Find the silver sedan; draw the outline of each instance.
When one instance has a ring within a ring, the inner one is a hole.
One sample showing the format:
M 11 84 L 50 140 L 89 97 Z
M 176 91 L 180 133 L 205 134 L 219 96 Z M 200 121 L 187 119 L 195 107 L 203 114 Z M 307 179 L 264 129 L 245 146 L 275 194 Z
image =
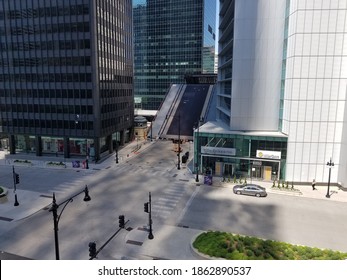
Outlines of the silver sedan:
M 254 195 L 252 196 L 261 197 L 266 197 L 267 195 L 266 189 L 265 188 L 258 185 L 252 184 L 247 184 L 243 185 L 237 185 L 233 187 L 233 190 L 235 194 Z

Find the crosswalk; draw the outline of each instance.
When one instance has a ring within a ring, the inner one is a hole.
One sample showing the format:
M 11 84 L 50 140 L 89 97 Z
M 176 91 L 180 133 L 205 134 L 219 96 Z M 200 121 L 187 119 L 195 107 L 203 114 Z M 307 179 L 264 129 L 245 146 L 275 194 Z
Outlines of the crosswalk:
M 159 196 L 152 196 L 152 218 L 155 219 L 165 220 L 171 216 L 174 211 L 181 211 L 179 202 L 181 201 L 187 190 L 185 189 L 187 188 L 186 184 L 180 181 L 189 181 L 187 180 L 180 180 L 176 168 L 174 165 L 161 164 L 155 165 L 149 165 L 145 163 L 142 165 L 129 163 L 129 164 L 116 165 L 111 168 L 118 173 L 125 173 L 131 171 L 131 176 L 139 176 L 144 175 L 149 176 L 153 178 L 164 178 L 168 179 L 169 184 L 163 186 L 163 190 Z
M 169 217 L 175 210 L 179 201 L 180 201 L 185 192 L 185 187 L 182 185 L 175 184 L 170 186 L 169 186 L 164 190 L 163 194 L 156 199 L 153 200 L 152 207 L 152 213 L 153 217 L 155 217 L 165 219 Z
M 112 168 L 115 172 L 125 174 L 123 173 L 131 172 L 132 176 L 141 175 L 151 175 L 151 177 L 172 177 L 172 172 L 175 167 L 156 166 L 152 167 L 144 166 L 137 165 L 137 166 L 129 164 L 124 164 L 120 165 L 114 165 Z
M 85 182 L 84 178 L 80 178 L 82 179 L 75 179 L 74 181 L 70 182 L 65 182 L 54 186 L 54 187 L 47 191 L 47 194 L 51 194 L 54 192 L 58 198 L 60 193 L 61 194 L 73 192 L 77 190 L 82 190 L 85 186 Z

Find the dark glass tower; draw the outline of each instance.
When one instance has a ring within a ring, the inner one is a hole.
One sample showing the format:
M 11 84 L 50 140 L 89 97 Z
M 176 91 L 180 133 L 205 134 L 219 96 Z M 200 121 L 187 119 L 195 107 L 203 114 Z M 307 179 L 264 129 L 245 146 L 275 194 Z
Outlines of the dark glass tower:
M 35 153 L 39 156 L 46 153 L 63 154 L 65 158 L 74 155 L 90 156 L 91 159 L 99 159 L 104 152 L 112 152 L 113 144 L 126 141 L 127 130 L 132 126 L 133 116 L 132 7 L 131 0 L 100 0 L 96 1 L 84 0 L 55 0 L 51 1 L 27 0 L 18 1 L 8 0 L 0 0 L 0 35 L 1 39 L 0 52 L 0 132 L 9 135 L 10 152 L 15 153 L 21 150 Z
M 134 65 L 135 79 L 134 83 L 135 107 L 150 110 L 158 110 L 171 83 L 184 83 L 184 78 L 185 74 L 214 73 L 215 49 L 215 38 L 216 4 L 216 0 L 133 0 L 134 10 Z

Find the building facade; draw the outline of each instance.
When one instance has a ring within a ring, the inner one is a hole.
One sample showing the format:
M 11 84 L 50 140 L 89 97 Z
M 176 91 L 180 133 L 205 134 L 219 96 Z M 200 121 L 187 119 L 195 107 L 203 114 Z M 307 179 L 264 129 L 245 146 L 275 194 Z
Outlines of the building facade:
M 37 156 L 52 153 L 66 157 L 81 155 L 97 160 L 105 153 L 111 153 L 115 142 L 124 142 L 133 121 L 133 87 L 132 32 L 132 4 L 130 0 L 114 1 L 109 0 L 91 1 L 87 0 L 23 1 L 0 0 L 0 35 L 1 39 L 0 60 L 0 126 L 1 132 L 9 136 L 9 147 L 11 154 L 22 151 L 36 153 Z
M 196 147 L 202 163 L 201 169 L 205 163 L 221 174 L 238 172 L 246 177 L 259 177 L 263 179 L 277 179 L 292 182 L 327 182 L 331 170 L 331 182 L 346 186 L 346 125 L 347 61 L 346 57 L 347 45 L 347 0 L 308 0 L 304 1 L 288 0 L 234 0 L 232 1 L 220 1 L 218 87 L 216 114 L 216 121 L 204 124 L 200 129 L 200 136 L 206 137 L 206 146 L 212 146 L 212 139 L 217 136 L 222 139 L 214 146 L 222 148 L 217 155 L 211 156 L 206 152 L 206 148 Z M 235 149 L 226 156 L 223 152 L 223 148 Z M 332 171 L 327 163 L 331 158 L 334 165 Z
M 151 110 L 158 110 L 163 101 L 168 90 L 171 84 L 176 83 L 184 83 L 184 75 L 189 74 L 214 73 L 215 69 L 216 0 L 133 0 L 134 30 L 134 84 L 135 106 L 140 109 Z

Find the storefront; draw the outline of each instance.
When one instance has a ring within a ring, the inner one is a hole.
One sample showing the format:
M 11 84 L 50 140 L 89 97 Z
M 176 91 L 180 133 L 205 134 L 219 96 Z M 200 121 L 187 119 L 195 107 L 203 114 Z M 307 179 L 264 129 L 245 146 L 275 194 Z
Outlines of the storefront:
M 16 152 L 36 153 L 37 147 L 41 147 L 41 153 L 47 155 L 51 154 L 58 155 L 64 155 L 64 138 L 54 137 L 41 137 L 22 135 L 16 135 L 15 142 Z M 88 155 L 91 149 L 94 145 L 94 141 L 92 139 L 70 138 L 69 141 L 69 145 L 70 155 L 74 156 L 75 155 Z M 41 143 L 37 143 L 38 140 Z
M 87 137 L 80 138 L 58 137 L 37 136 L 27 135 L 11 135 L 8 137 L 1 139 L 1 144 L 0 148 L 7 148 L 12 154 L 19 153 L 29 153 L 34 154 L 37 156 L 47 155 L 62 156 L 66 158 L 75 157 L 84 157 L 88 158 L 92 161 L 96 160 L 97 161 L 111 153 L 116 149 L 130 141 L 130 130 L 124 130 L 126 131 L 116 132 L 108 136 L 97 138 L 85 138 Z
M 199 132 L 195 131 L 194 136 L 194 160 L 199 163 L 199 167 L 200 173 L 204 173 L 206 169 L 212 170 L 214 176 L 244 178 L 256 179 L 269 181 L 272 180 L 283 180 L 285 175 L 287 144 L 287 136 L 278 132 L 244 132 L 221 130 L 219 127 L 213 127 L 208 123 L 200 127 Z M 199 142 L 199 147 L 196 146 Z

